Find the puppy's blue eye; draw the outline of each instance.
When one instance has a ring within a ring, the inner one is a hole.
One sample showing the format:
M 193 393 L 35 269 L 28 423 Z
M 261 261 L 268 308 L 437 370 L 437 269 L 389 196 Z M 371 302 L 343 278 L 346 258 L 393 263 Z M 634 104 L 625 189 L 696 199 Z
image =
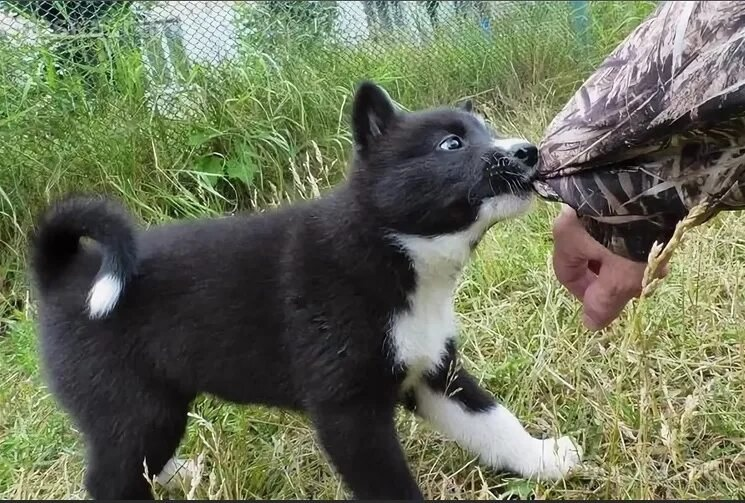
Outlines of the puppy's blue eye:
M 439 146 L 440 149 L 450 151 L 459 149 L 463 147 L 462 140 L 458 136 L 452 135 L 454 136 L 450 136 L 441 142 Z

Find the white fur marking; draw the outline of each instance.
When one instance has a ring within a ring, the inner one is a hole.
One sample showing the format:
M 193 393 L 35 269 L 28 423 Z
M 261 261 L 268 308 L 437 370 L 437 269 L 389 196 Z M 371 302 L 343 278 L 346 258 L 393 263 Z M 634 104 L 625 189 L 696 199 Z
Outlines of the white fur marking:
M 447 275 L 440 276 L 425 270 L 425 274 L 419 276 L 416 291 L 409 297 L 410 309 L 399 315 L 394 319 L 390 335 L 393 341 L 395 363 L 408 367 L 407 378 L 413 380 L 418 379 L 422 372 L 435 368 L 440 364 L 445 353 L 447 341 L 457 336 L 457 324 L 453 306 L 453 296 L 455 280 Z M 445 243 L 442 248 L 447 248 L 449 244 Z
M 582 449 L 568 437 L 542 440 L 534 438 L 523 428 L 516 417 L 505 407 L 498 405 L 487 411 L 474 413 L 469 411 L 460 403 L 432 390 L 424 384 L 416 387 L 417 410 L 442 433 L 458 443 L 462 447 L 477 455 L 486 463 L 496 469 L 507 469 L 527 478 L 537 478 L 545 480 L 555 480 L 563 477 L 574 467 L 581 463 Z
M 472 247 L 497 221 L 523 213 L 528 209 L 532 198 L 504 195 L 484 200 L 476 220 L 468 229 L 456 233 L 430 237 L 407 235 L 393 235 L 412 260 L 417 277 L 416 289 L 409 297 L 409 309 L 395 316 L 391 325 L 390 337 L 393 344 L 395 362 L 408 368 L 406 387 L 410 386 L 423 372 L 436 369 L 440 365 L 445 354 L 447 341 L 457 336 L 457 324 L 453 304 L 453 297 L 457 280 L 471 253 Z
M 502 150 L 506 153 L 514 153 L 514 151 L 518 145 L 523 145 L 527 143 L 527 140 L 519 138 L 501 138 L 493 141 L 493 146 Z
M 476 224 L 480 226 L 478 230 L 483 234 L 496 223 L 502 220 L 519 216 L 527 212 L 532 204 L 533 196 L 532 192 L 521 196 L 509 195 L 503 195 L 489 198 L 483 201 L 478 216 Z
M 115 306 L 121 293 L 123 286 L 122 282 L 118 277 L 108 274 L 98 280 L 91 289 L 88 298 L 89 313 L 91 319 L 101 318 L 107 315 Z

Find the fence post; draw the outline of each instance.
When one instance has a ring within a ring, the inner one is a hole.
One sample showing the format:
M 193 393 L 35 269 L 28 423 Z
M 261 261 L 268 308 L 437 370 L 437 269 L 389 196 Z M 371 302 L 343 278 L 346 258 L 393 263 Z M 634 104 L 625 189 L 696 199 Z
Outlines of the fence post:
M 589 2 L 585 0 L 570 0 L 571 20 L 572 27 L 580 46 L 581 53 L 586 53 L 590 46 L 590 36 L 589 23 L 590 19 L 589 6 Z

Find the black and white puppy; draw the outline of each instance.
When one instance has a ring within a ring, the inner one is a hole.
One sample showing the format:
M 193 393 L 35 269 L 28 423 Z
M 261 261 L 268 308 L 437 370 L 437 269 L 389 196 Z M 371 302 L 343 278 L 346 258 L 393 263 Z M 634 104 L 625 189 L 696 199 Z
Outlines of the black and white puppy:
M 51 206 L 42 217 L 32 238 L 32 268 L 39 309 L 39 328 L 43 363 L 52 391 L 82 432 L 87 448 L 86 488 L 97 499 L 147 499 L 153 497 L 143 474 L 143 460 L 151 473 L 159 473 L 173 455 L 184 433 L 190 403 L 202 392 L 233 401 L 306 411 L 329 458 L 355 497 L 365 499 L 420 499 L 422 495 L 406 463 L 394 425 L 394 408 L 403 403 L 490 466 L 530 477 L 558 479 L 580 462 L 580 452 L 569 438 L 540 440 L 531 436 L 509 410 L 495 402 L 457 362 L 457 325 L 452 301 L 457 280 L 474 247 L 493 223 L 528 210 L 537 149 L 522 140 L 500 139 L 468 106 L 403 113 L 375 84 L 363 83 L 357 90 L 353 106 L 354 160 L 347 180 L 324 197 L 260 214 L 176 222 L 138 231 L 118 204 L 101 197 L 68 197 Z

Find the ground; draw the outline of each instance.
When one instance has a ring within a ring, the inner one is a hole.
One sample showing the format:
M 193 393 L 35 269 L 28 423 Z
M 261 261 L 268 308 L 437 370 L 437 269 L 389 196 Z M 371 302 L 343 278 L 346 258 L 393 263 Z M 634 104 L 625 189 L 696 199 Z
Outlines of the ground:
M 427 499 L 490 499 L 511 496 L 559 499 L 580 498 L 745 498 L 745 289 L 745 218 L 731 213 L 689 233 L 673 259 L 670 275 L 650 299 L 632 304 L 619 321 L 603 332 L 587 332 L 579 324 L 579 305 L 562 290 L 552 275 L 550 221 L 559 208 L 540 202 L 527 217 L 494 227 L 477 251 L 458 290 L 457 307 L 462 327 L 462 345 L 468 368 L 537 435 L 570 434 L 579 440 L 586 452 L 586 466 L 568 481 L 541 485 L 493 473 L 423 423 L 402 412 L 398 427 L 408 459 Z M 237 407 L 206 398 L 196 403 L 180 456 L 202 462 L 203 477 L 190 496 L 197 498 L 327 499 L 347 496 L 320 450 L 304 417 L 260 408 Z M 82 444 L 75 430 L 50 396 L 39 373 L 31 308 L 24 304 L 0 342 L 0 495 L 5 499 L 82 497 Z M 169 497 L 182 499 L 190 490 L 169 492 Z

